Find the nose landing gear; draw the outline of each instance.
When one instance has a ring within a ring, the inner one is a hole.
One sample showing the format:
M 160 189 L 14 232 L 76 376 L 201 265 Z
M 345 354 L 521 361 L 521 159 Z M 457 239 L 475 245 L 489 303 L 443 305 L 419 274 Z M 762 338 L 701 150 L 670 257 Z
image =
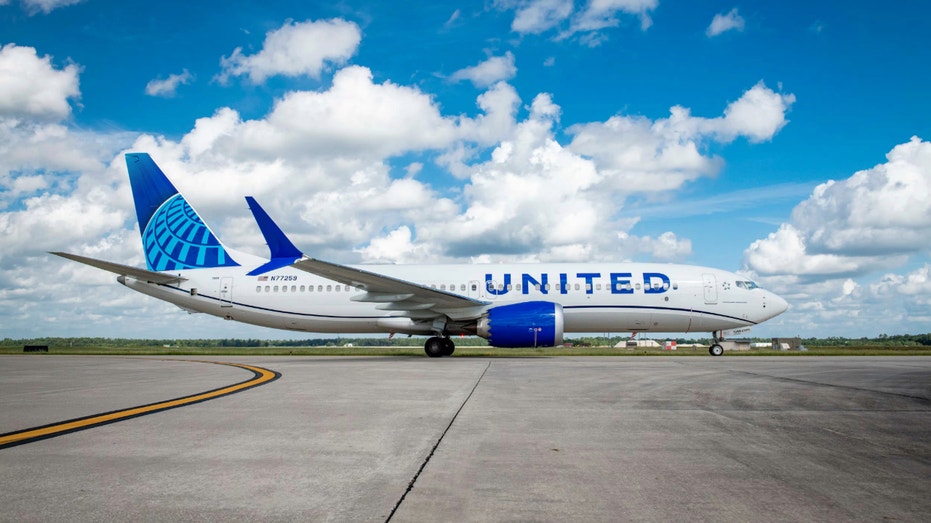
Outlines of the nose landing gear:
M 720 342 L 724 340 L 722 331 L 716 331 L 712 333 L 712 337 L 713 341 L 709 349 L 710 355 L 715 357 L 723 355 L 724 349 Z

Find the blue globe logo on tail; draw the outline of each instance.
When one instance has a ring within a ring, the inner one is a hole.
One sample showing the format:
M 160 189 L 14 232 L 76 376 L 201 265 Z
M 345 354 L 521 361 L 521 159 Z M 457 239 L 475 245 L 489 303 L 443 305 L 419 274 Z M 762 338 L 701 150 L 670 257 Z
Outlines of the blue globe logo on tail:
M 163 203 L 150 219 L 143 236 L 143 242 L 149 266 L 158 271 L 209 267 L 238 266 L 227 254 L 223 247 L 181 195 L 177 194 Z
M 147 265 L 150 270 L 165 271 L 199 268 L 238 266 L 212 232 L 149 156 L 145 153 L 127 153 L 126 159 Z

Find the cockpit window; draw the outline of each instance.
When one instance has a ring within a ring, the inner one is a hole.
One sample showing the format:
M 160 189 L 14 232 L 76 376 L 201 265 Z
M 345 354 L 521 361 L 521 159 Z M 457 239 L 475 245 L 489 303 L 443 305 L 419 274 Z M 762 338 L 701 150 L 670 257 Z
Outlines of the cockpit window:
M 749 290 L 755 289 L 760 287 L 754 282 L 752 281 L 737 281 L 736 284 L 739 288 L 743 288 Z

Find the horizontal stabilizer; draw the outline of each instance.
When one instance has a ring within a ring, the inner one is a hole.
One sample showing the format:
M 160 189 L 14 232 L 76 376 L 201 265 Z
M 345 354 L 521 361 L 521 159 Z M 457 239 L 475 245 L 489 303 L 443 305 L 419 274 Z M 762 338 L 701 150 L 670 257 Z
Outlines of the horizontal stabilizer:
M 111 262 L 104 261 L 63 252 L 50 252 L 52 254 L 88 265 L 97 268 L 105 270 L 123 276 L 128 276 L 141 281 L 158 284 L 168 284 L 186 281 L 186 279 L 179 276 L 146 270 Z

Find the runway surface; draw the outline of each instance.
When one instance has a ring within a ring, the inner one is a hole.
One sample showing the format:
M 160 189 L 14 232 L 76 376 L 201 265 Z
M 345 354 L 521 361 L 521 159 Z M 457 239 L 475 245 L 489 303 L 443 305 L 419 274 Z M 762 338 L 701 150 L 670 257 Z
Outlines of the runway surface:
M 326 521 L 928 521 L 931 508 L 931 358 L 699 357 L 543 358 L 493 359 L 478 358 L 242 357 L 211 359 L 263 368 L 281 374 L 280 379 L 235 394 L 0 450 L 0 521 L 128 520 L 149 521 L 251 520 Z M 201 393 L 249 380 L 251 373 L 241 368 L 180 359 L 30 355 L 0 357 L 0 434 Z

